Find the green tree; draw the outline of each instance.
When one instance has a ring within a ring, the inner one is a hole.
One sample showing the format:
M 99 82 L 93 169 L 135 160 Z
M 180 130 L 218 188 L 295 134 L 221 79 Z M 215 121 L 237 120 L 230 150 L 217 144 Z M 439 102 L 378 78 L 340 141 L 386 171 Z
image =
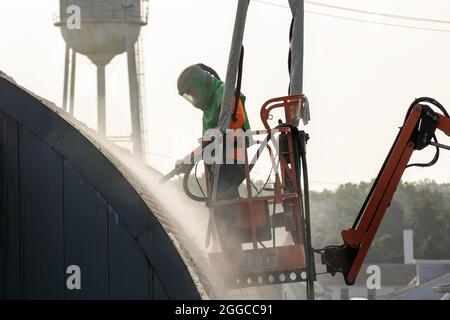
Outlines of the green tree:
M 431 191 L 428 189 L 423 189 L 418 192 L 416 199 L 414 199 L 410 214 L 411 218 L 411 226 L 415 232 L 415 254 L 417 258 L 428 259 L 443 259 L 449 257 L 450 248 L 449 233 L 450 235 L 449 224 L 449 214 L 444 205 L 444 198 L 442 193 L 435 191 Z
M 403 261 L 403 229 L 413 229 L 415 237 L 415 257 L 421 259 L 450 259 L 450 184 L 438 184 L 433 181 L 426 180 L 415 183 L 400 183 L 390 206 L 386 212 L 367 257 L 365 261 L 375 263 L 399 263 Z M 371 187 L 372 183 L 362 182 L 358 184 L 349 183 L 341 185 L 334 191 L 310 192 L 312 235 L 313 245 L 316 249 L 333 244 L 338 245 L 342 243 L 341 230 L 351 228 Z M 196 194 L 201 195 L 200 189 L 194 177 L 191 175 L 189 183 L 191 190 Z M 203 190 L 206 190 L 203 177 L 199 176 L 199 180 Z M 174 180 L 182 188 L 182 176 Z M 261 188 L 263 181 L 255 181 L 256 188 Z M 244 197 L 246 192 L 244 183 L 240 192 Z M 271 194 L 267 190 L 262 195 Z
M 403 243 L 403 237 L 402 237 L 404 226 L 404 211 L 398 200 L 393 200 L 385 215 L 367 256 L 366 261 L 371 263 L 382 262 L 400 263 L 403 259 L 403 253 L 402 249 Z

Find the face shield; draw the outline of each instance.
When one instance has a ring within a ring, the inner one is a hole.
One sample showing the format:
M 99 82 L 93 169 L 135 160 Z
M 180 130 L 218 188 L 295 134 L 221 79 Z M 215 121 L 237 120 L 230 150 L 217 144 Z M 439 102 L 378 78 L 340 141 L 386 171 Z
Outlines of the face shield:
M 195 104 L 196 99 L 190 94 L 188 94 L 186 93 L 181 96 L 184 98 L 193 105 Z
M 205 108 L 208 101 L 212 94 L 210 91 L 212 87 L 212 82 L 211 75 L 196 65 L 189 67 L 183 71 L 179 78 L 177 83 L 179 94 L 182 96 L 194 106 L 202 110 Z

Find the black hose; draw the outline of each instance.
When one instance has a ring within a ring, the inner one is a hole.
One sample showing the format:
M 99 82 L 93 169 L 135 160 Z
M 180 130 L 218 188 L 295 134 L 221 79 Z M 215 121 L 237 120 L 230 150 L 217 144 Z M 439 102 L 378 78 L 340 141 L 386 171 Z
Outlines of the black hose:
M 204 197 L 207 197 L 201 185 L 199 180 L 198 179 L 197 171 L 198 167 L 198 162 L 195 166 L 195 171 L 194 173 L 195 179 L 199 188 L 201 192 Z
M 440 155 L 440 147 L 438 146 L 436 146 L 436 152 L 434 158 L 428 163 L 416 163 L 410 164 L 405 168 L 416 167 L 422 167 L 422 168 L 426 167 L 430 167 L 434 165 L 438 162 Z M 438 142 L 437 138 L 435 134 L 433 134 L 433 139 L 437 144 Z
M 352 230 L 356 228 L 370 199 L 372 196 L 375 188 L 378 183 L 390 157 L 392 153 L 394 147 L 397 142 L 401 132 L 400 130 L 385 160 L 381 169 L 378 174 L 364 203 L 361 208 L 357 217 L 352 227 Z M 445 116 L 450 117 L 447 111 L 439 102 L 432 98 L 424 97 L 420 97 L 422 98 L 415 99 L 413 103 L 409 107 L 405 117 L 404 124 L 405 124 L 413 108 L 418 104 L 423 102 L 431 104 L 435 106 L 442 111 Z M 406 167 L 428 167 L 434 165 L 438 161 L 440 153 L 438 146 L 436 152 L 436 153 L 432 161 L 428 163 L 424 164 L 411 164 Z M 433 138 L 436 143 L 438 142 L 435 134 Z
M 231 116 L 231 119 L 235 122 L 238 120 L 237 117 L 238 108 L 241 94 L 242 77 L 243 69 L 244 51 L 244 47 L 242 44 L 241 49 L 240 58 L 239 62 L 238 73 L 236 88 L 235 93 L 235 98 L 234 109 Z
M 436 100 L 432 98 L 426 97 L 416 98 L 415 100 L 410 106 L 407 113 L 405 119 L 405 123 L 407 119 L 407 118 L 412 110 L 417 104 L 425 102 L 430 104 L 436 107 L 447 117 L 449 117 L 449 114 L 443 105 L 441 104 Z M 434 165 L 438 162 L 440 155 L 440 150 L 439 146 L 436 146 L 436 152 L 434 157 L 430 162 L 426 163 L 414 163 L 407 166 L 407 168 L 414 167 L 430 167 Z M 433 139 L 436 144 L 438 143 L 438 140 L 435 134 L 433 134 Z
M 385 159 L 383 164 L 373 184 L 372 185 L 368 195 L 365 200 L 352 227 L 352 229 L 356 229 L 357 226 L 366 208 L 368 203 L 371 198 L 378 183 L 381 178 L 383 172 L 386 167 L 388 161 L 399 138 L 401 133 L 401 131 L 399 131 L 395 140 L 391 147 L 390 151 Z
M 257 188 L 257 193 L 255 197 L 257 197 L 264 191 L 268 184 L 272 173 L 273 171 L 273 167 L 272 167 L 270 172 L 269 173 L 269 174 L 265 182 L 259 191 Z
M 410 106 L 407 113 L 405 119 L 405 123 L 406 121 L 408 116 L 414 107 L 415 106 L 418 104 L 423 102 L 428 103 L 433 105 L 442 111 L 442 112 L 446 117 L 450 117 L 449 114 L 443 105 L 441 104 L 436 100 L 432 98 L 426 97 L 416 98 L 415 100 Z
M 307 284 L 308 296 L 314 299 L 314 283 L 316 275 L 315 265 L 314 258 L 314 250 L 312 246 L 310 214 L 309 182 L 307 161 L 306 154 L 306 134 L 302 131 L 300 139 L 300 145 L 301 165 L 303 169 L 303 182 L 304 204 L 304 211 L 305 229 L 306 233 L 305 237 L 306 243 L 306 251 L 307 273 Z
M 188 165 L 185 172 L 184 171 L 183 184 L 183 189 L 187 196 L 193 200 L 199 202 L 205 202 L 209 199 L 205 196 L 201 197 L 194 194 L 193 194 L 189 188 L 189 181 L 190 175 L 193 169 L 196 165 L 197 164 L 191 164 L 189 165 Z
M 209 73 L 218 80 L 222 81 L 221 80 L 221 79 L 217 72 L 212 68 L 208 66 L 203 64 L 204 63 L 201 63 L 197 64 L 200 68 L 208 72 Z

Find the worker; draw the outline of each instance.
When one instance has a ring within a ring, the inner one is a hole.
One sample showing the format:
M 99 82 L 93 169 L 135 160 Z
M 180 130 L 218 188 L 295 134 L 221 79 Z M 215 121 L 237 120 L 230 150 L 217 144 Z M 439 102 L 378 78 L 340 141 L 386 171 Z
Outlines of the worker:
M 211 68 L 202 64 L 190 65 L 180 75 L 177 82 L 178 92 L 182 96 L 195 107 L 203 112 L 203 128 L 202 133 L 204 137 L 209 131 L 217 128 L 219 124 L 219 118 L 224 91 L 224 84 L 216 72 Z M 227 200 L 239 198 L 239 187 L 245 178 L 244 167 L 242 163 L 245 149 L 240 151 L 236 146 L 232 153 L 233 161 L 225 160 L 220 164 L 219 181 L 216 194 L 216 200 Z M 238 224 L 238 208 L 234 205 L 215 206 L 214 217 L 217 228 L 216 228 L 223 251 L 234 250 L 241 246 L 241 236 Z M 248 118 L 245 109 L 245 97 L 241 94 L 240 97 L 237 110 L 234 110 L 235 106 L 235 101 L 233 101 L 233 115 L 230 120 L 229 129 L 235 130 L 239 129 L 250 130 Z M 214 182 L 213 180 L 212 165 L 207 165 L 208 186 L 213 186 Z M 227 150 L 225 150 L 226 143 L 223 143 L 224 150 L 223 155 L 227 156 Z

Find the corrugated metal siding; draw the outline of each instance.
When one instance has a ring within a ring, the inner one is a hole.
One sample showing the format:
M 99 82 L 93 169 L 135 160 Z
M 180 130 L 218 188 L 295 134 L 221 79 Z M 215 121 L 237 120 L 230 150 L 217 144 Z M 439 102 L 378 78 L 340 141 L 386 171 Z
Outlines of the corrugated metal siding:
M 199 299 L 199 294 L 187 268 L 171 240 L 138 193 L 103 154 L 77 131 L 55 113 L 33 97 L 0 75 L 0 272 L 0 297 L 11 299 L 169 299 Z M 81 266 L 82 290 L 68 290 L 66 286 L 66 268 L 71 265 Z
M 167 299 L 168 295 L 164 287 L 169 285 L 174 291 L 180 282 L 180 273 L 172 274 L 165 264 L 176 265 L 178 260 L 168 253 L 167 243 L 156 237 L 151 239 L 152 247 L 147 248 L 151 254 L 150 260 L 170 273 L 162 275 L 168 282 L 163 286 L 159 277 L 115 211 L 92 186 L 68 161 L 64 159 L 32 133 L 22 127 L 18 128 L 17 124 L 0 112 L 1 148 L 1 204 L 2 240 L 2 297 L 12 299 L 24 298 L 29 299 Z M 82 271 L 82 290 L 68 290 L 65 285 L 66 277 L 65 270 L 68 265 L 79 265 Z M 190 296 L 180 291 L 179 297 L 195 298 L 195 294 Z M 151 233 L 142 235 L 143 246 L 147 247 L 145 240 Z
M 190 276 L 187 273 L 183 272 L 183 262 L 173 255 L 167 254 L 170 250 L 170 246 L 171 244 L 162 240 L 157 231 L 152 229 L 144 233 L 138 240 L 138 242 L 144 251 L 154 267 L 158 270 L 158 278 L 163 282 L 164 286 L 169 292 L 173 292 L 171 298 L 176 299 L 196 299 L 196 293 L 191 291 L 184 292 L 177 290 L 181 283 L 185 283 L 190 280 L 182 277 Z M 175 267 L 173 268 L 166 268 L 170 265 Z
M 60 299 L 64 298 L 64 245 L 63 222 L 63 159 L 36 136 L 22 127 L 19 130 L 19 173 L 21 242 L 22 252 L 23 298 L 28 299 L 39 299 L 43 298 Z
M 119 217 L 112 207 L 108 205 L 109 239 L 109 256 L 110 268 L 109 272 L 110 286 L 110 298 L 114 299 L 118 298 L 137 299 L 144 297 L 152 298 L 152 292 L 151 288 L 152 284 L 151 277 L 153 271 L 149 266 L 147 261 L 134 240 L 124 226 Z M 148 279 L 147 282 L 142 280 Z
M 152 278 L 152 298 L 155 300 L 167 300 L 168 298 L 167 292 L 165 290 L 158 276 L 153 271 Z
M 66 289 L 66 298 L 72 298 L 77 299 L 82 298 L 105 299 L 109 299 L 109 285 L 108 240 L 108 223 L 107 204 L 98 192 L 66 161 L 64 165 L 64 221 L 65 263 L 67 266 L 72 265 L 76 265 L 81 268 L 83 281 L 82 290 L 74 290 L 70 291 Z
M 2 296 L 6 298 L 15 299 L 20 298 L 21 273 L 20 270 L 20 244 L 19 201 L 19 194 L 18 187 L 19 183 L 18 176 L 18 128 L 17 123 L 0 113 L 0 134 L 1 183 L 1 197 L 0 202 L 2 214 L 3 235 L 0 238 L 5 242 L 1 244 L 2 252 L 2 267 L 3 271 L 2 280 Z

